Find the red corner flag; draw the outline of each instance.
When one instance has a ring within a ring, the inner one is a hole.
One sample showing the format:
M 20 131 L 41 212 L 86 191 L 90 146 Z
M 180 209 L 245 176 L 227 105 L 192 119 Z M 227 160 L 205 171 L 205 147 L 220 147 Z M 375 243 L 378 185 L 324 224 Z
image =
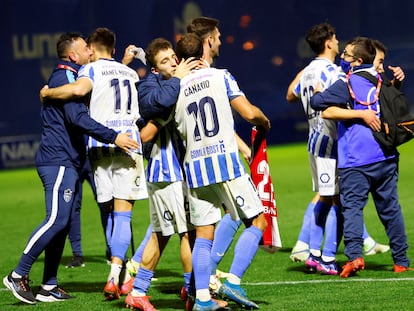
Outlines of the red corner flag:
M 264 207 L 264 215 L 267 221 L 268 226 L 263 235 L 262 241 L 260 243 L 260 248 L 269 252 L 273 253 L 282 247 L 277 218 L 278 216 L 273 186 L 270 173 L 266 148 L 266 139 L 264 131 L 253 126 L 251 139 L 252 147 L 252 158 L 250 165 L 251 177 L 258 190 L 260 198 Z

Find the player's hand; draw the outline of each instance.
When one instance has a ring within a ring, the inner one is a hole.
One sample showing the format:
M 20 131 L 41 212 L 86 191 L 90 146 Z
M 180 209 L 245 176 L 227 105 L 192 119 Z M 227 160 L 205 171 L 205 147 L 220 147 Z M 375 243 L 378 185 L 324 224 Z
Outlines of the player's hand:
M 43 104 L 45 102 L 47 90 L 49 89 L 48 86 L 49 85 L 45 85 L 40 91 L 39 97 L 40 95 L 40 100 Z
M 381 128 L 381 122 L 379 118 L 378 117 L 378 112 L 370 109 L 365 109 L 367 110 L 362 110 L 359 112 L 363 115 L 361 117 L 363 120 L 373 131 L 380 132 Z
M 180 63 L 177 66 L 175 72 L 173 76 L 178 78 L 181 79 L 188 74 L 199 65 L 199 60 L 194 58 L 195 57 L 191 57 L 189 58 L 184 60 L 183 58 Z
M 135 45 L 131 44 L 132 45 L 128 45 L 124 52 L 124 55 L 121 62 L 126 65 L 130 64 L 133 60 L 137 52 L 135 51 L 133 51 L 137 48 Z M 131 51 L 132 49 L 132 53 Z
M 388 68 L 391 72 L 392 70 L 393 75 L 396 80 L 400 81 L 400 82 L 404 80 L 405 76 L 405 74 L 403 70 L 399 67 L 388 66 Z
M 128 153 L 132 150 L 134 150 L 138 149 L 139 145 L 138 142 L 130 138 L 132 135 L 132 133 L 121 133 L 117 135 L 117 136 L 114 143 L 120 148 L 123 150 Z

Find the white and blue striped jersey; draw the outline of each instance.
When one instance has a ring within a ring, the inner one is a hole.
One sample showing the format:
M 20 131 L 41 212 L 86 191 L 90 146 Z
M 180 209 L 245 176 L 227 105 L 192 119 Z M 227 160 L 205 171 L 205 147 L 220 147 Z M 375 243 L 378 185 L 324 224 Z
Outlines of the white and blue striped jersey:
M 307 117 L 309 126 L 308 151 L 315 156 L 337 159 L 337 128 L 336 121 L 324 119 L 321 116 L 321 112 L 313 110 L 310 105 L 310 98 L 313 94 L 313 91 L 319 82 L 323 91 L 330 86 L 341 77 L 343 73 L 340 68 L 333 63 L 328 58 L 317 57 L 305 68 L 298 84 L 294 87 L 293 92 L 297 97 L 301 99 L 306 117 Z
M 114 130 L 119 133 L 132 133 L 131 138 L 140 142 L 140 137 L 136 122 L 140 116 L 139 114 L 137 90 L 134 84 L 140 80 L 137 73 L 132 69 L 112 59 L 101 59 L 81 67 L 77 78 L 89 78 L 93 85 L 91 94 L 89 112 L 90 110 L 90 116 L 98 122 Z M 106 144 L 98 141 L 90 137 L 88 143 L 88 148 L 101 147 L 110 147 L 115 148 L 115 144 Z M 142 154 L 142 148 L 139 147 L 138 153 Z
M 234 129 L 234 121 L 230 104 L 230 100 L 238 96 L 244 96 L 233 76 L 226 70 L 221 70 L 213 68 L 205 68 L 194 71 L 182 79 L 180 85 L 180 94 L 176 105 L 175 120 L 179 131 L 185 143 L 186 151 L 184 159 L 184 171 L 189 188 L 196 188 L 231 180 L 246 174 L 245 169 L 239 155 Z
M 181 165 L 183 156 L 185 152 L 183 142 L 176 129 L 174 121 L 171 121 L 159 130 L 156 140 L 152 147 L 150 156 L 147 167 L 147 182 L 175 182 L 184 180 Z

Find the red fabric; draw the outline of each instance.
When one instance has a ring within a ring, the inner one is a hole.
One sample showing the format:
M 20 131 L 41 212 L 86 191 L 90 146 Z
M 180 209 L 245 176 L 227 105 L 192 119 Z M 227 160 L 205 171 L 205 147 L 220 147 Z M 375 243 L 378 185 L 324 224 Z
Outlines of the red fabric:
M 265 132 L 262 130 L 258 130 L 254 127 L 252 131 L 251 141 L 252 145 L 252 158 L 250 164 L 251 177 L 258 190 L 260 198 L 264 207 L 264 215 L 268 223 L 268 226 L 263 235 L 260 247 L 265 250 L 273 253 L 282 247 L 277 218 L 278 214 L 272 181 L 270 173 L 266 148 L 266 141 Z

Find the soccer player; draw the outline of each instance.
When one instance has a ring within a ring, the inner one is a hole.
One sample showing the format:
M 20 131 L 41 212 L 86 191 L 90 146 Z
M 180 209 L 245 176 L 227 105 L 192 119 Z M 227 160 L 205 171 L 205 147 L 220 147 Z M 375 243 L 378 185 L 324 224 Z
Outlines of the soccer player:
M 170 238 L 175 232 L 179 233 L 181 244 L 180 252 L 184 275 L 184 291 L 189 291 L 192 268 L 191 258 L 190 235 L 195 235 L 193 226 L 189 223 L 189 213 L 186 201 L 186 187 L 181 167 L 184 145 L 170 116 L 179 94 L 180 86 L 180 79 L 186 75 L 199 64 L 198 60 L 186 60 L 177 64 L 177 59 L 171 43 L 163 38 L 156 38 L 146 48 L 146 57 L 152 73 L 138 83 L 139 106 L 141 115 L 148 123 L 141 131 L 142 143 L 152 142 L 150 151 L 148 155 L 148 165 L 146 171 L 150 210 L 150 214 L 152 233 L 144 249 L 140 265 L 133 284 L 133 290 L 125 299 L 127 306 L 147 310 L 155 310 L 147 295 L 155 269 L 164 250 Z
M 215 236 L 219 236 L 220 238 L 214 239 L 211 254 L 211 267 L 210 286 L 211 290 L 214 294 L 218 294 L 218 290 L 221 285 L 220 278 L 223 274 L 221 271 L 217 271 L 218 266 L 231 244 L 235 235 L 242 223 L 240 220 L 233 220 L 228 212 L 226 212 L 215 229 Z M 187 32 L 196 34 L 203 41 L 203 54 L 202 58 L 208 66 L 212 66 L 214 61 L 219 55 L 221 43 L 220 39 L 221 35 L 219 28 L 219 21 L 215 18 L 201 16 L 194 19 L 187 25 Z M 245 160 L 249 163 L 251 156 L 251 150 L 243 140 L 235 133 L 238 147 Z
M 193 251 L 193 272 L 195 277 L 196 299 L 193 310 L 215 310 L 219 307 L 217 303 L 211 300 L 209 289 L 210 267 L 210 253 L 214 237 L 214 226 L 221 218 L 221 204 L 225 204 L 233 219 L 244 219 L 248 225 L 241 235 L 235 247 L 235 253 L 228 277 L 220 289 L 222 294 L 247 307 L 258 308 L 258 305 L 249 299 L 240 285 L 241 279 L 256 254 L 261 237 L 268 224 L 263 214 L 263 207 L 255 188 L 241 161 L 234 132 L 234 123 L 231 107 L 238 111 L 244 119 L 257 126 L 261 126 L 266 130 L 270 130 L 270 122 L 260 109 L 250 103 L 239 88 L 236 81 L 228 71 L 211 68 L 204 68 L 195 71 L 181 79 L 180 92 L 175 111 L 175 121 L 186 146 L 183 166 L 189 191 L 189 198 L 191 222 L 196 226 L 196 239 Z M 179 59 L 200 58 L 203 54 L 202 40 L 196 35 L 190 33 L 183 36 L 177 43 L 176 52 Z
M 378 214 L 389 238 L 394 263 L 393 271 L 397 273 L 408 271 L 410 262 L 407 256 L 407 240 L 404 221 L 398 199 L 397 183 L 398 179 L 398 150 L 385 152 L 374 138 L 372 131 L 380 131 L 381 123 L 378 117 L 379 109 L 378 97 L 380 84 L 374 85 L 363 77 L 357 75 L 356 72 L 367 72 L 377 77 L 379 76 L 373 64 L 376 53 L 375 45 L 370 39 L 363 37 L 357 37 L 347 44 L 341 56 L 341 67 L 347 75 L 347 79 L 340 79 L 322 93 L 317 88 L 310 100 L 311 108 L 318 110 L 323 110 L 322 116 L 329 119 L 338 120 L 338 167 L 341 184 L 341 202 L 343 210 L 345 254 L 348 258 L 348 262 L 343 266 L 340 276 L 346 278 L 365 268 L 365 263 L 362 255 L 363 235 L 363 209 L 368 199 L 368 194 L 371 193 Z
M 3 279 L 4 284 L 13 294 L 18 299 L 29 304 L 34 304 L 38 301 L 49 302 L 60 301 L 73 298 L 58 285 L 57 272 L 69 226 L 70 219 L 78 194 L 78 185 L 80 171 L 86 158 L 86 151 L 84 134 L 92 135 L 95 139 L 108 143 L 115 143 L 124 151 L 138 147 L 138 143 L 130 138 L 128 133 L 118 134 L 113 130 L 107 128 L 89 117 L 86 106 L 82 103 L 72 102 L 48 101 L 41 107 L 41 115 L 43 123 L 42 139 L 36 155 L 36 168 L 44 186 L 46 209 L 46 216 L 42 223 L 33 231 L 29 239 L 17 266 L 10 274 Z M 52 88 L 74 82 L 80 66 L 88 62 L 91 54 L 82 36 L 78 33 L 65 33 L 60 36 L 57 43 L 57 54 L 60 59 L 48 82 Z M 45 254 L 43 280 L 38 293 L 34 296 L 29 285 L 29 275 L 32 265 L 44 250 Z
M 337 137 L 336 122 L 331 120 L 325 120 L 316 112 L 310 108 L 309 98 L 319 82 L 326 89 L 344 74 L 334 63 L 335 58 L 339 51 L 338 44 L 334 28 L 326 22 L 311 27 L 307 34 L 306 39 L 317 56 L 304 70 L 300 72 L 288 88 L 286 99 L 290 102 L 294 102 L 300 98 L 309 123 L 308 152 L 311 169 L 313 189 L 317 193 L 306 209 L 302 226 L 297 243 L 293 248 L 290 258 L 294 261 L 306 261 L 306 272 L 313 272 L 319 271 L 324 274 L 337 274 L 338 270 L 334 261 L 338 243 L 342 236 L 342 218 L 338 208 L 339 201 L 338 194 L 338 185 L 336 168 L 337 150 Z M 365 254 L 370 255 L 390 250 L 388 246 L 380 244 L 371 238 L 364 226 L 364 236 Z M 325 242 L 322 254 L 320 250 L 325 232 Z
M 337 141 L 336 122 L 331 120 L 323 120 L 319 114 L 311 109 L 309 103 L 309 98 L 319 82 L 324 89 L 337 80 L 340 71 L 334 63 L 335 58 L 339 51 L 339 42 L 336 37 L 335 29 L 329 23 L 323 23 L 311 27 L 305 38 L 317 57 L 302 71 L 288 88 L 287 99 L 290 100 L 300 98 L 309 124 L 308 152 L 312 176 L 313 191 L 318 192 L 319 197 L 314 206 L 309 205 L 306 213 L 311 215 L 309 242 L 310 254 L 305 263 L 307 273 L 319 271 L 324 274 L 338 274 L 338 268 L 336 262 L 337 241 L 340 240 L 341 233 L 337 235 L 341 230 L 342 222 L 340 218 L 339 203 L 339 189 L 336 170 L 337 148 Z M 323 252 L 321 252 L 324 230 L 326 236 Z M 330 215 L 327 222 L 328 213 Z
M 92 52 L 91 58 L 93 62 L 82 67 L 75 83 L 58 88 L 45 90 L 44 96 L 61 99 L 81 97 L 91 92 L 90 107 L 90 115 L 97 121 L 119 132 L 130 133 L 134 139 L 140 142 L 139 132 L 136 122 L 139 118 L 137 89 L 136 91 L 135 84 L 139 79 L 136 72 L 127 66 L 115 61 L 113 57 L 115 45 L 115 34 L 107 28 L 98 28 L 88 37 L 87 42 Z M 132 209 L 135 201 L 146 198 L 147 194 L 144 172 L 142 150 L 141 145 L 127 155 L 121 152 L 111 144 L 101 144 L 91 137 L 88 142 L 89 154 L 97 188 L 97 200 L 113 210 L 113 231 L 110 242 L 112 259 L 110 272 L 104 290 L 104 295 L 108 300 L 120 298 L 119 277 L 131 238 L 131 227 Z M 129 281 L 127 273 L 125 282 Z

